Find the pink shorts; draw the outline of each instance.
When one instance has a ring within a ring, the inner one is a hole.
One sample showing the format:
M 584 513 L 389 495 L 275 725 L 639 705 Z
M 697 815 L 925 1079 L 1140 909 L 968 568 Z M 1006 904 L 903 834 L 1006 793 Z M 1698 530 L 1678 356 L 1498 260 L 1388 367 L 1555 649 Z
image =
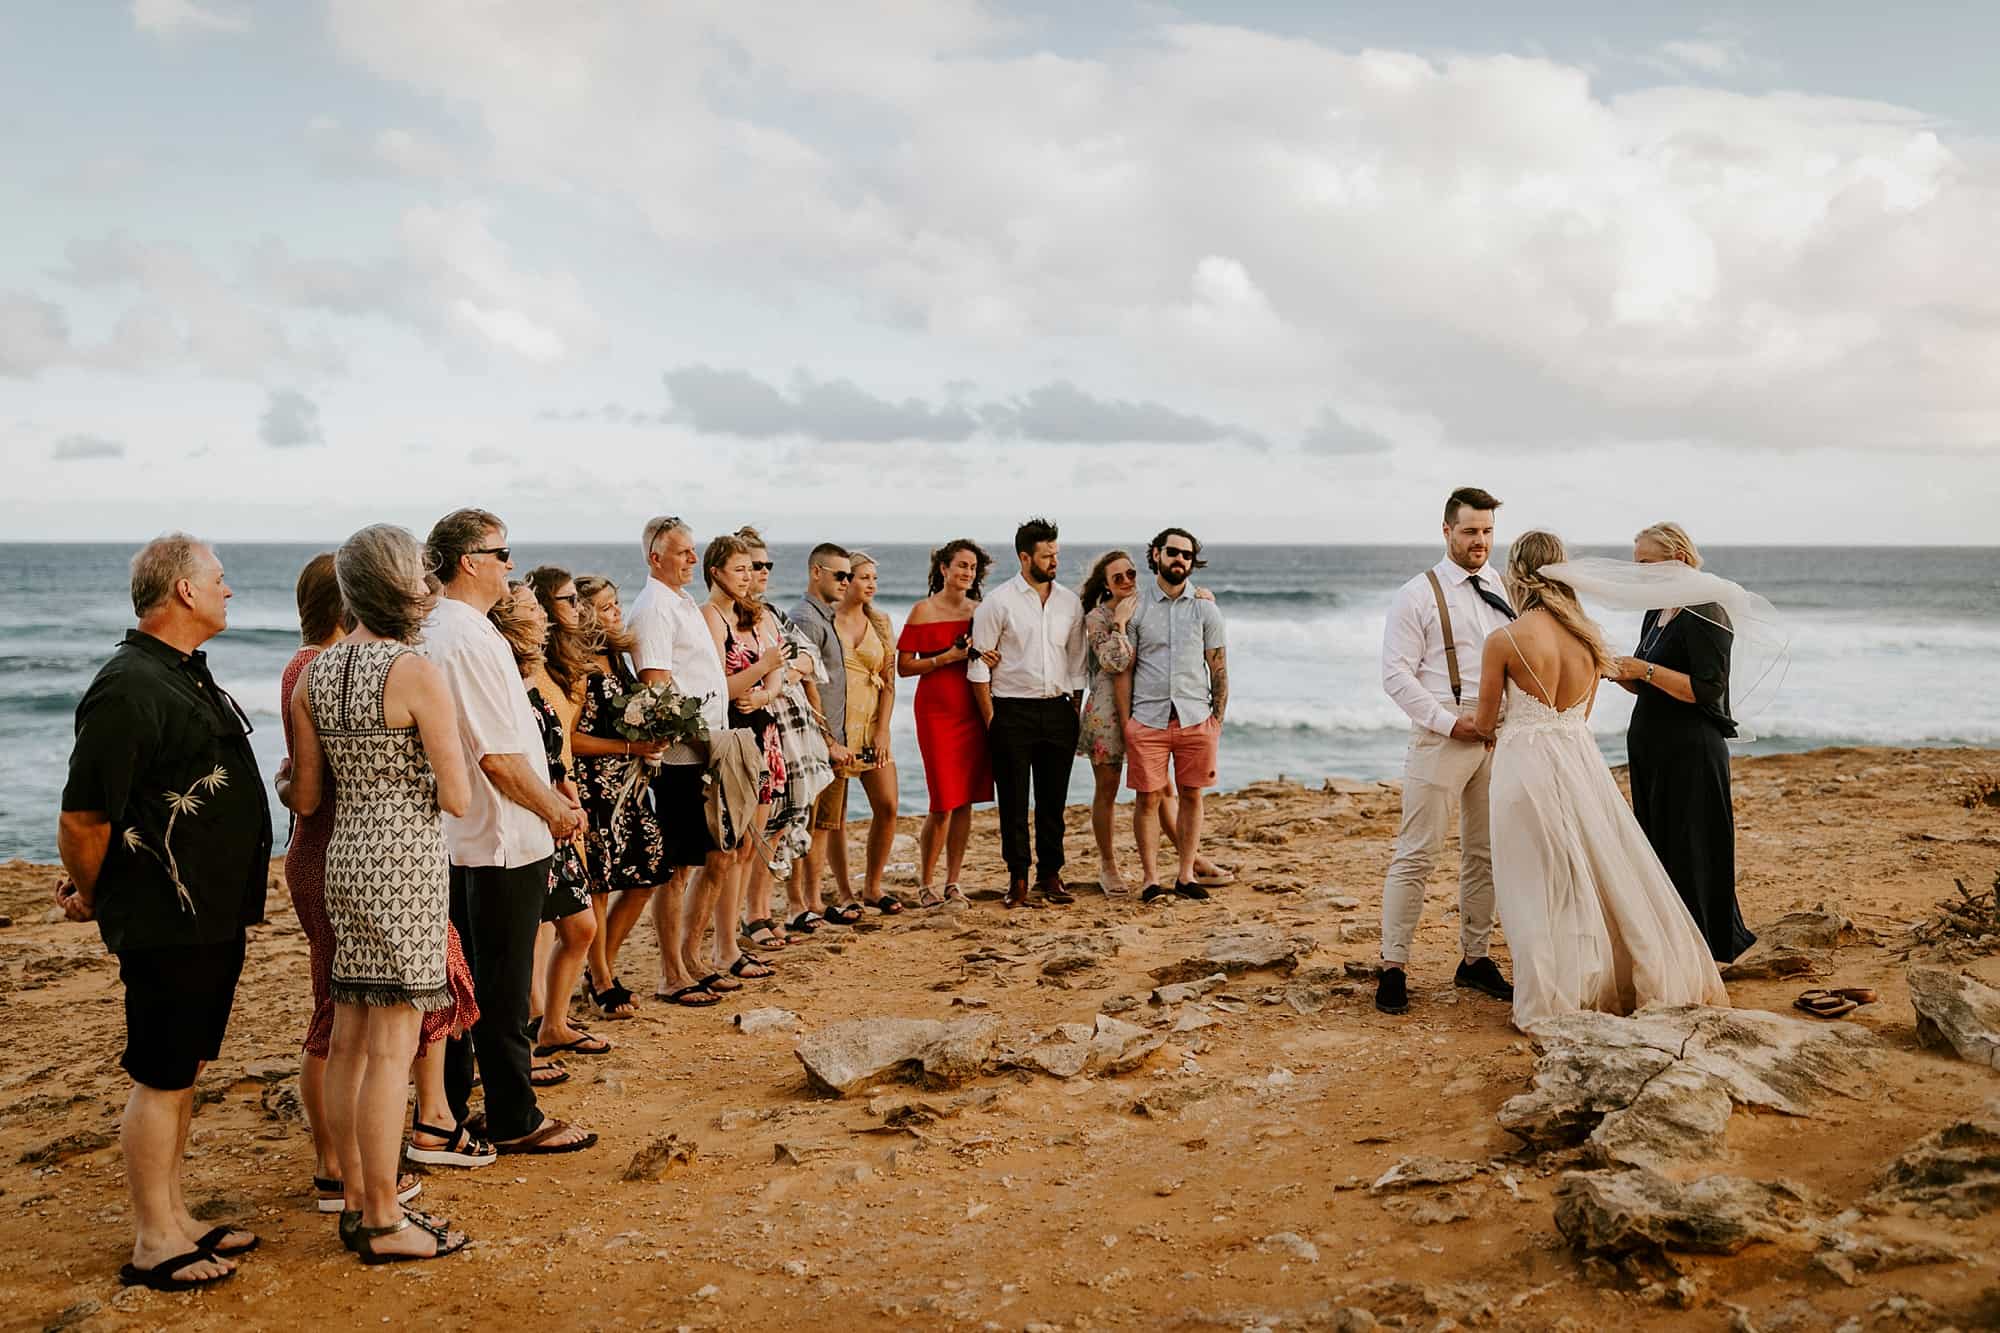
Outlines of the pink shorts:
M 1188 728 L 1173 720 L 1164 730 L 1150 727 L 1129 718 L 1125 725 L 1127 783 L 1134 792 L 1161 791 L 1167 784 L 1169 763 L 1171 759 L 1175 786 L 1181 789 L 1207 788 L 1216 782 L 1220 724 L 1214 717 Z

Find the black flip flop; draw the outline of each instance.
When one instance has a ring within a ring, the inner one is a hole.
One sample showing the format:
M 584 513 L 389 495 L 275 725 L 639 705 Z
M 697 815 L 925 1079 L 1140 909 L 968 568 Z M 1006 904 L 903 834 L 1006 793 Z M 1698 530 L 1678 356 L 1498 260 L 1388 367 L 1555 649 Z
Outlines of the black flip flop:
M 550 1146 L 546 1141 L 570 1128 L 565 1121 L 550 1118 L 545 1120 L 536 1130 L 520 1139 L 494 1145 L 501 1155 L 552 1155 L 580 1151 L 595 1146 L 599 1136 L 591 1131 L 576 1142 Z
M 118 1279 L 122 1286 L 142 1286 L 160 1292 L 181 1292 L 201 1289 L 227 1280 L 235 1275 L 235 1269 L 215 1277 L 184 1279 L 177 1276 L 180 1271 L 197 1263 L 214 1261 L 217 1256 L 198 1249 L 168 1259 L 155 1266 L 142 1269 L 130 1263 L 121 1266 Z
M 540 1089 L 558 1086 L 570 1080 L 570 1072 L 558 1064 L 545 1064 L 537 1067 L 531 1066 L 530 1086 Z M 546 1078 L 535 1078 L 536 1073 L 553 1069 L 555 1076 Z
M 863 918 L 863 909 L 860 903 L 839 904 L 828 908 L 822 919 L 831 924 L 851 926 Z
M 254 1251 L 262 1242 L 253 1232 L 249 1241 L 232 1247 L 223 1248 L 220 1242 L 235 1228 L 225 1225 L 213 1228 L 200 1237 L 196 1243 L 198 1248 L 218 1258 L 232 1258 Z
M 787 929 L 791 933 L 809 935 L 815 933 L 818 927 L 817 923 L 825 919 L 809 911 L 803 912 L 786 923 Z
M 535 1058 L 573 1054 L 585 1056 L 599 1056 L 609 1054 L 614 1049 L 610 1043 L 602 1038 L 587 1032 L 570 1042 L 534 1046 Z M 590 1043 L 596 1043 L 594 1049 Z
M 748 953 L 744 953 L 728 967 L 731 975 L 744 980 L 758 980 L 767 979 L 776 975 L 776 969 L 770 964 Z M 765 969 L 762 973 L 748 973 L 745 968 L 753 966 Z
M 706 1008 L 720 1002 L 719 993 L 711 991 L 703 984 L 697 983 L 662 993 L 657 991 L 654 998 L 658 1002 L 675 1004 L 685 1007 Z M 702 996 L 708 998 L 691 998 Z

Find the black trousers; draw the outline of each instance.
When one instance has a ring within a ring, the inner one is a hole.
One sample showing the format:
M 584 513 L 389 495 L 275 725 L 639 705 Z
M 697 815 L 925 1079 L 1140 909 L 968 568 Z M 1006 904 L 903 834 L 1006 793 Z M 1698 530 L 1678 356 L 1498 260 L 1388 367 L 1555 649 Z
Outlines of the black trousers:
M 468 1037 L 452 1038 L 446 1047 L 445 1086 L 449 1105 L 461 1122 L 465 1120 L 474 1072 L 474 1054 L 483 1080 L 488 1137 L 498 1141 L 531 1134 L 543 1121 L 531 1080 L 532 1047 L 526 1032 L 535 941 L 548 888 L 549 858 L 514 867 L 451 867 L 449 913 L 468 958 L 480 1014 Z
M 1011 878 L 1028 878 L 1032 860 L 1043 878 L 1060 873 L 1065 863 L 1063 843 L 1065 808 L 1080 726 L 1078 710 L 1070 698 L 1026 699 L 995 697 L 988 741 L 999 812 L 1003 857 Z M 1032 781 L 1034 814 L 1034 856 L 1029 842 L 1029 799 Z

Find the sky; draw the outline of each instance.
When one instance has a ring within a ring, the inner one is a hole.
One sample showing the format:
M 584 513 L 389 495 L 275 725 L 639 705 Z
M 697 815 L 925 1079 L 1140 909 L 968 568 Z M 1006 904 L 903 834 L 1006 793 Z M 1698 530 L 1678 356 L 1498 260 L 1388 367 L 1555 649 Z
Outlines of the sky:
M 1442 4 L 1094 3 L 424 0 L 79 0 L 0 8 L 0 540 L 127 540 L 181 527 L 218 540 L 333 540 L 372 520 L 426 527 L 461 503 L 501 513 L 516 540 L 626 539 L 654 512 L 683 514 L 703 533 L 752 521 L 777 540 L 935 540 L 1046 513 L 1078 537 L 1128 537 L 1173 522 L 1220 541 L 1428 542 L 1449 489 L 1480 484 L 1503 498 L 1503 529 L 1545 525 L 1576 541 L 1618 541 L 1657 519 L 1680 520 L 1704 543 L 1988 543 L 2000 476 L 2000 97 L 1987 54 L 2000 45 L 2000 6 Z

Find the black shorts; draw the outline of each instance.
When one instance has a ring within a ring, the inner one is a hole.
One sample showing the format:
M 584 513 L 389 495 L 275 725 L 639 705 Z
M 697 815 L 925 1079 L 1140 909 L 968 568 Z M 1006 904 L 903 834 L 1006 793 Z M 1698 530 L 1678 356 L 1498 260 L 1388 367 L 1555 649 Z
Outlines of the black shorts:
M 125 996 L 127 1043 L 120 1063 L 135 1082 L 160 1091 L 180 1091 L 192 1087 L 200 1064 L 218 1057 L 245 958 L 245 936 L 240 933 L 225 941 L 164 948 L 130 950 L 118 955 Z
M 702 866 L 709 855 L 718 850 L 709 832 L 706 820 L 705 764 L 664 764 L 653 777 L 656 812 L 661 829 L 665 851 L 664 864 L 673 867 Z

